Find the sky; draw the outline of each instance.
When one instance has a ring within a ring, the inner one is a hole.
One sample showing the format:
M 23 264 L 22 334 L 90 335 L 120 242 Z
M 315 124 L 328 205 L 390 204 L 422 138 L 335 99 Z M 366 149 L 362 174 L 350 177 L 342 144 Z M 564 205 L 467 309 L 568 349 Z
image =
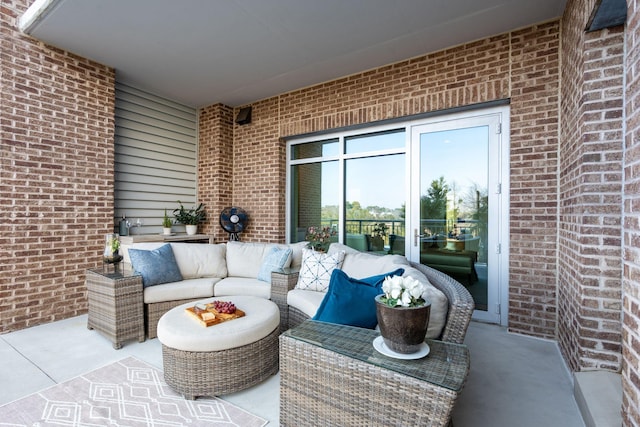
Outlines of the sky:
M 421 170 L 421 194 L 425 194 L 432 181 L 443 175 L 450 187 L 455 183 L 458 194 L 464 194 L 467 188 L 477 182 L 479 189 L 487 188 L 488 160 L 488 127 L 476 127 L 435 132 L 422 134 L 420 142 Z M 358 201 L 363 206 L 382 206 L 391 209 L 400 208 L 405 202 L 406 197 L 405 184 L 405 154 L 349 159 L 346 163 L 346 199 L 350 202 Z M 323 178 L 323 205 L 337 205 L 339 194 L 335 190 L 337 183 L 338 161 L 323 164 Z M 397 146 L 398 140 L 404 145 L 405 138 L 404 133 L 387 135 L 386 142 L 382 138 L 362 140 L 367 143 L 367 150 L 371 150 L 371 146 L 378 143 L 386 148 Z M 351 152 L 358 151 L 357 145 Z

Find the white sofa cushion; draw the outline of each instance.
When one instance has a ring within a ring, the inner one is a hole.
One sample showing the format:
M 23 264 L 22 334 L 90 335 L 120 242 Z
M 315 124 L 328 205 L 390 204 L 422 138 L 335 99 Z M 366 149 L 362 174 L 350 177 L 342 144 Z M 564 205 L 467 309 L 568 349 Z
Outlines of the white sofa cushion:
M 257 278 L 264 259 L 271 249 L 276 244 L 260 243 L 250 243 L 231 241 L 227 243 L 227 252 L 226 256 L 228 276 L 233 277 Z M 290 267 L 290 259 L 284 266 Z
M 290 267 L 296 269 L 300 269 L 302 262 L 302 256 L 303 250 L 308 246 L 309 242 L 305 241 L 295 243 L 287 244 L 275 244 L 273 245 L 282 248 L 288 248 L 292 249 L 292 253 L 291 258 L 289 264 L 285 263 L 285 267 Z
M 171 243 L 175 258 L 184 279 L 188 279 L 204 277 L 214 277 L 223 278 L 227 276 L 226 257 L 226 244 L 207 244 L 185 243 Z
M 359 279 L 386 273 L 394 270 L 400 267 L 409 265 L 408 260 L 403 255 L 377 255 L 358 251 L 343 244 L 335 243 L 329 247 L 328 254 L 333 254 L 341 251 L 345 252 L 344 260 L 341 268 L 348 276 Z
M 216 278 L 198 278 L 196 279 L 189 279 L 177 282 L 166 283 L 145 288 L 143 295 L 143 301 L 147 304 L 160 302 L 210 297 L 214 295 L 214 284 L 222 279 Z
M 271 286 L 268 282 L 261 281 L 255 278 L 237 277 L 227 277 L 216 283 L 213 291 L 213 295 L 218 296 L 242 295 L 255 296 L 270 299 Z
M 287 293 L 287 304 L 299 310 L 311 318 L 315 315 L 326 294 L 325 292 L 321 292 L 309 290 L 293 289 Z

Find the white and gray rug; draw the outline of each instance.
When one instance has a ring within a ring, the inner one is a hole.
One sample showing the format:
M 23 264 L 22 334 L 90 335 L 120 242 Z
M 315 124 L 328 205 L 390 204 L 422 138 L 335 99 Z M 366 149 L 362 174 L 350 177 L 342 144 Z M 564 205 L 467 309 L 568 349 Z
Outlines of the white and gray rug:
M 194 401 L 186 400 L 164 383 L 161 371 L 133 357 L 129 357 L 120 361 L 51 387 L 0 407 L 0 426 L 24 427 L 65 426 L 91 427 L 95 426 L 130 427 L 149 426 L 158 427 L 181 426 L 218 426 L 261 427 L 267 424 L 265 420 L 249 413 L 229 403 L 217 398 L 200 398 Z

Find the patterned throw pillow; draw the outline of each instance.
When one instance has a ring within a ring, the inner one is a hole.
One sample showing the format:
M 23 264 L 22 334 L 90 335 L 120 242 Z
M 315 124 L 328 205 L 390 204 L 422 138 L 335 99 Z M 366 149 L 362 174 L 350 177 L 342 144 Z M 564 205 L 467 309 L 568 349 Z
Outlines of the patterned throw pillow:
M 327 291 L 333 270 L 337 268 L 341 268 L 345 255 L 344 250 L 331 255 L 309 249 L 303 249 L 302 263 L 296 287 L 297 289 L 318 291 L 323 292 Z
M 271 283 L 271 272 L 283 268 L 292 253 L 292 249 L 273 247 L 268 253 L 263 262 L 260 270 L 256 279 L 269 283 Z

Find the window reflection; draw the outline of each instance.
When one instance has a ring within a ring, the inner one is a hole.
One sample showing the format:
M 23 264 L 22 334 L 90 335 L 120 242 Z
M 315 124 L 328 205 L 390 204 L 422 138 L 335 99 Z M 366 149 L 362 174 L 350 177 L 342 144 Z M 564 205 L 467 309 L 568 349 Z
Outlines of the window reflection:
M 291 166 L 291 183 L 292 187 L 291 198 L 291 209 L 292 219 L 291 242 L 297 242 L 304 241 L 307 229 L 312 226 L 317 227 L 329 226 L 337 228 L 338 219 L 337 210 L 339 203 L 339 194 L 336 190 L 339 186 L 338 161 L 329 161 Z

